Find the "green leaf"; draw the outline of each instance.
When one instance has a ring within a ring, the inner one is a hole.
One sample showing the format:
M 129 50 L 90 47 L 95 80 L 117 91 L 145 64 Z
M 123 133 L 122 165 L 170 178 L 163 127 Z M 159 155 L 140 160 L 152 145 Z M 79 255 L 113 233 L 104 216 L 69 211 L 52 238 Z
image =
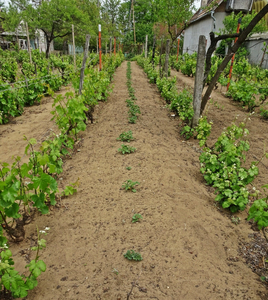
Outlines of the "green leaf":
M 19 209 L 19 205 L 17 203 L 13 203 L 9 208 L 5 208 L 4 210 L 6 215 L 8 216 L 6 217 L 19 218 L 20 216 L 20 214 L 18 214 Z

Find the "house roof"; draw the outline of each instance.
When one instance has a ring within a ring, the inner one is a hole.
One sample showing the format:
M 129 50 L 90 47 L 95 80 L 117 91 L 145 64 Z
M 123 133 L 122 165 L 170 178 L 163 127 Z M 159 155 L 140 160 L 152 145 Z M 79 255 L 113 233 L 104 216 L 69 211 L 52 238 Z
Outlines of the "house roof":
M 214 0 L 209 0 L 206 7 L 204 9 L 200 8 L 193 16 L 190 20 L 189 22 L 190 24 L 206 16 L 211 14 L 212 9 L 214 10 L 225 0 L 216 0 L 215 3 L 215 4 L 212 8 L 209 4 Z

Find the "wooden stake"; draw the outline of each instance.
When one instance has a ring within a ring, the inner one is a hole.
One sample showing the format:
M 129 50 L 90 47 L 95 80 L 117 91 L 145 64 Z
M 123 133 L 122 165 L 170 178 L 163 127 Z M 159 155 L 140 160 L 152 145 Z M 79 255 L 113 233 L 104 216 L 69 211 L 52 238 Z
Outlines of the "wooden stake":
M 101 26 L 99 23 L 99 71 L 103 70 L 102 69 L 102 56 L 101 41 Z
M 195 77 L 194 96 L 193 101 L 194 115 L 192 121 L 192 127 L 193 127 L 197 126 L 200 116 L 201 105 L 202 97 L 203 86 L 204 70 L 205 66 L 206 46 L 206 37 L 202 34 L 199 38 L 198 53 L 197 58 L 196 73 Z
M 162 77 L 162 53 L 163 43 L 163 39 L 161 39 L 161 44 L 160 53 L 159 68 L 159 73 L 161 79 Z
M 145 58 L 147 58 L 148 53 L 147 49 L 148 45 L 148 35 L 146 35 L 145 44 Z
M 90 38 L 90 35 L 86 35 L 86 37 L 85 50 L 83 59 L 82 66 L 80 74 L 80 78 L 79 91 L 79 95 L 81 95 L 83 87 L 84 76 L 84 72 L 87 59 L 88 55 L 88 51 Z
M 116 55 L 116 37 L 114 37 L 114 55 Z
M 166 79 L 168 76 L 168 70 L 169 54 L 170 48 L 169 46 L 170 42 L 169 38 L 166 42 L 166 51 L 165 64 L 164 68 Z
M 177 52 L 177 56 L 176 61 L 178 62 L 179 51 L 180 39 L 178 38 Z
M 155 55 L 156 41 L 156 37 L 154 34 L 153 44 L 153 48 L 152 59 L 152 64 L 154 70 L 154 61 Z
M 31 54 L 30 41 L 28 28 L 28 24 L 26 21 L 26 27 L 27 41 L 28 50 L 30 59 L 30 63 L 32 64 L 32 58 Z
M 227 87 L 227 92 L 229 88 L 232 75 L 233 66 L 235 57 L 235 54 L 233 54 L 231 62 L 231 65 L 229 75 Z M 237 28 L 237 33 L 239 33 L 239 31 L 242 19 L 240 18 L 239 17 Z M 234 44 L 235 43 L 236 43 L 238 39 L 238 36 L 237 38 L 236 36 Z
M 136 37 L 135 28 L 135 24 L 134 9 L 134 0 L 132 0 L 132 4 L 133 16 L 133 23 L 134 37 L 134 44 L 136 44 Z
M 110 51 L 109 49 L 110 53 L 109 53 L 111 57 L 112 51 L 112 37 L 110 37 Z
M 74 66 L 76 69 L 76 61 L 75 48 L 75 44 L 74 29 L 74 25 L 72 25 L 72 32 L 73 46 L 73 52 Z

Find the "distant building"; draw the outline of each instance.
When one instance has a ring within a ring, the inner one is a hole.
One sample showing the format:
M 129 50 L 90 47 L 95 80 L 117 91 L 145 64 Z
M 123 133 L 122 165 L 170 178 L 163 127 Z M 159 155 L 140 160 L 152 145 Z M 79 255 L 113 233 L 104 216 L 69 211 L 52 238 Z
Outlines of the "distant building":
M 184 41 L 183 52 L 187 52 L 190 54 L 197 52 L 199 36 L 204 35 L 207 40 L 207 50 L 210 45 L 210 37 L 209 35 L 211 31 L 217 32 L 224 27 L 223 22 L 224 18 L 233 11 L 237 12 L 241 11 L 246 12 L 253 10 L 259 12 L 268 2 L 267 0 L 262 1 L 260 0 L 226 0 L 228 1 L 220 0 L 216 0 L 213 6 L 212 5 L 213 0 L 201 0 L 201 5 L 199 9 L 193 16 L 190 20 L 188 26 L 185 31 L 184 36 Z M 268 36 L 267 35 L 256 35 L 259 37 L 253 36 L 245 43 L 248 45 L 248 49 L 250 53 L 249 57 L 249 61 L 254 64 L 259 64 L 262 58 L 263 50 L 262 52 L 260 44 L 267 40 L 262 38 Z M 268 26 L 268 13 L 265 17 Z M 257 43 L 257 38 L 259 39 Z M 254 46 L 256 43 L 256 47 Z
M 11 44 L 18 44 L 19 48 L 25 50 L 29 49 L 28 48 L 27 43 L 27 37 L 23 22 L 21 22 L 21 23 L 18 27 L 15 32 L 5 32 L 1 26 L 0 27 L 0 46 L 4 49 L 9 49 Z M 44 33 L 42 30 L 38 29 L 35 33 L 35 37 L 34 39 L 30 39 L 30 47 L 33 49 L 39 49 L 41 53 L 42 52 L 46 52 L 47 43 L 46 40 Z M 53 41 L 50 45 L 50 52 L 54 50 L 54 46 Z

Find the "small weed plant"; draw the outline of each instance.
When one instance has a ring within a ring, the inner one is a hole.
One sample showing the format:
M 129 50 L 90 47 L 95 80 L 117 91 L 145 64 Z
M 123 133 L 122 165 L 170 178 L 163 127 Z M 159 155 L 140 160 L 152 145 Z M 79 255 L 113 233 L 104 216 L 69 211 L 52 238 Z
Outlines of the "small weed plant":
M 124 132 L 119 135 L 119 138 L 116 139 L 124 142 L 129 142 L 134 140 L 133 136 L 132 135 L 132 131 L 126 131 L 128 132 Z
M 132 223 L 134 223 L 138 222 L 142 219 L 143 219 L 142 215 L 137 213 L 138 214 L 134 214 L 132 218 Z
M 118 149 L 118 152 L 122 153 L 123 155 L 126 154 L 134 153 L 136 150 L 136 148 L 126 145 L 122 144 L 121 146 L 122 147 Z
M 135 96 L 135 91 L 131 84 L 131 66 L 130 62 L 128 62 L 127 67 L 127 85 L 130 99 L 128 99 L 126 100 L 127 104 L 127 107 L 129 107 L 128 116 L 129 114 L 129 123 L 131 124 L 135 124 L 138 118 L 138 114 L 141 114 L 139 106 L 135 104 L 136 97 Z
M 189 139 L 194 136 L 196 138 L 200 141 L 199 142 L 200 147 L 206 146 L 206 142 L 211 132 L 211 129 L 213 122 L 209 122 L 207 121 L 207 117 L 201 117 L 199 120 L 198 124 L 199 125 L 194 128 L 191 128 L 191 127 L 187 125 L 182 128 L 181 135 L 184 135 L 186 139 Z
M 122 188 L 123 188 L 127 191 L 129 190 L 135 193 L 136 193 L 136 191 L 135 186 L 140 184 L 140 183 L 135 181 L 129 180 L 127 180 L 127 181 L 123 183 Z
M 136 252 L 133 250 L 128 250 L 124 255 L 125 258 L 129 260 L 140 261 L 142 261 L 142 257 L 140 253 Z
M 265 197 L 255 200 L 253 204 L 249 210 L 249 213 L 248 220 L 253 219 L 257 224 L 259 229 L 264 229 L 262 228 L 268 227 L 268 184 L 265 185 L 261 187 L 265 190 Z M 258 193 L 260 191 L 257 191 L 257 195 Z

